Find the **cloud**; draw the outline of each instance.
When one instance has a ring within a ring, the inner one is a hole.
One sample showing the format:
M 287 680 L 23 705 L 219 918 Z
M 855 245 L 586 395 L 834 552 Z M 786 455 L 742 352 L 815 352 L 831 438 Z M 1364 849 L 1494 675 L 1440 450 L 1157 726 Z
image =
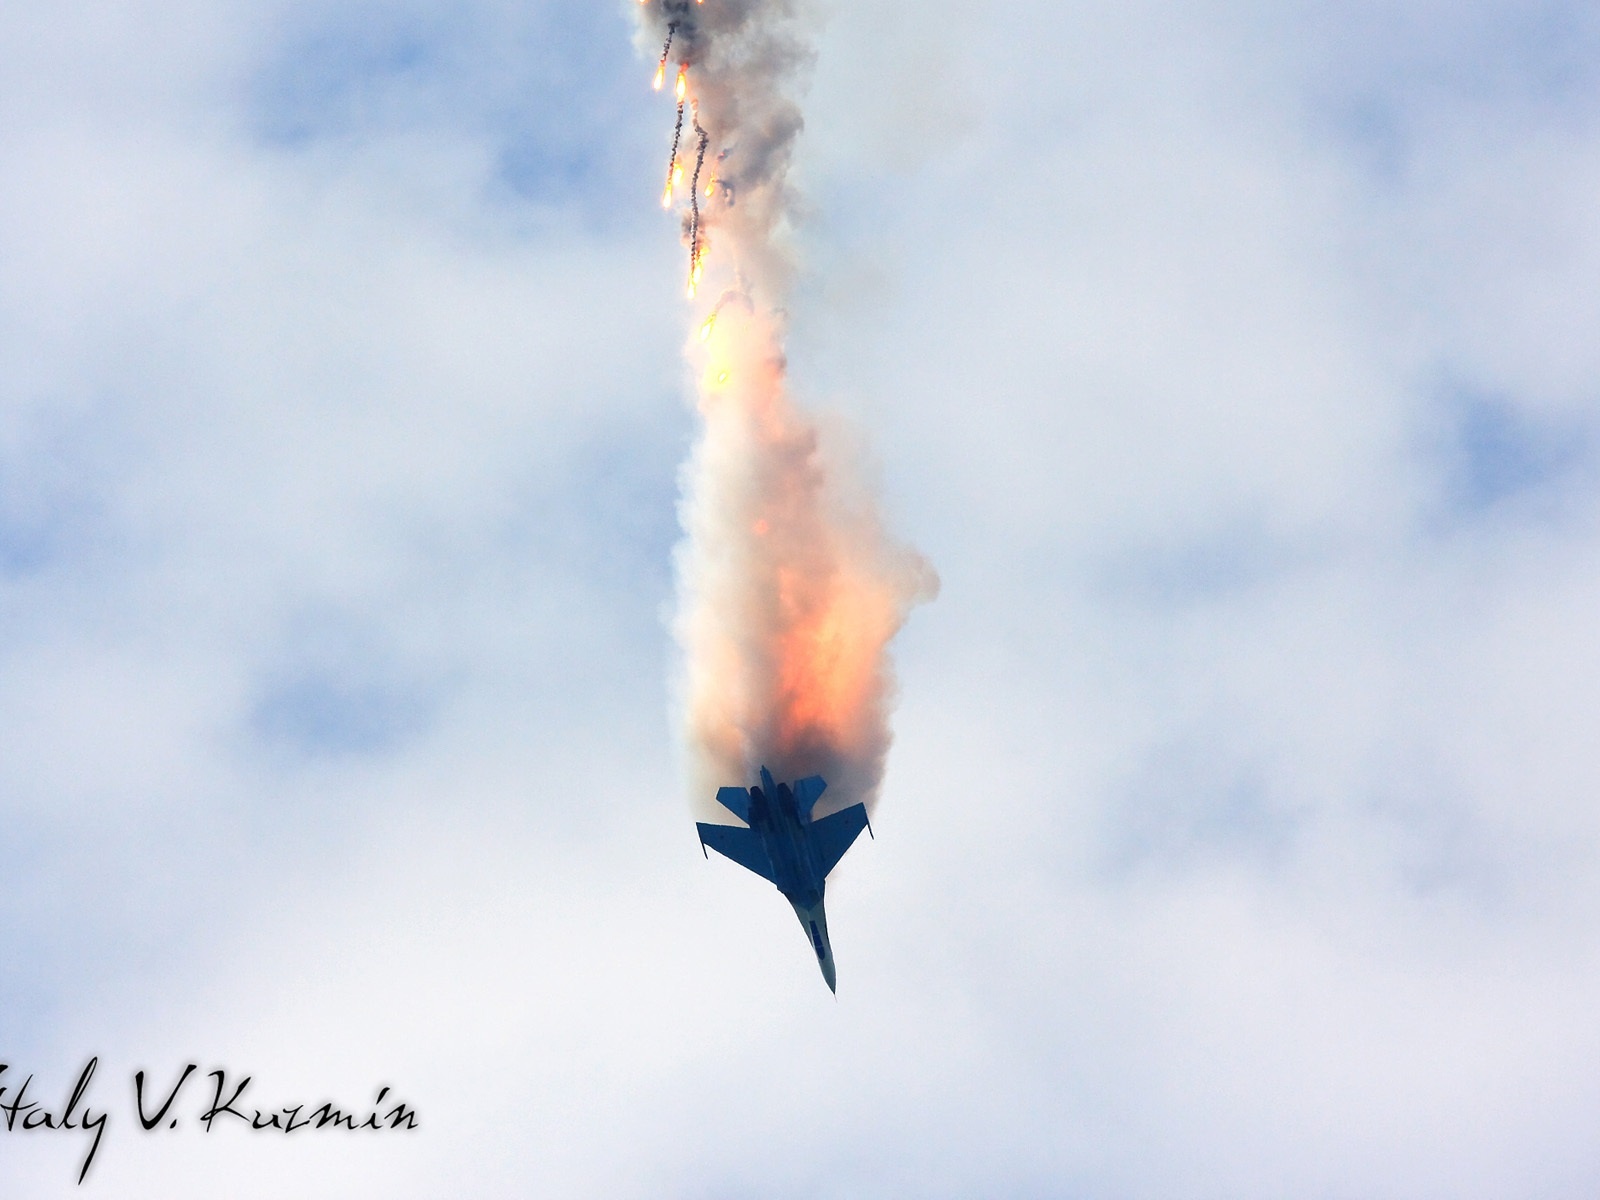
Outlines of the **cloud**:
M 0 845 L 3 1059 L 55 1094 L 97 1052 L 110 1105 L 138 1066 L 165 1076 L 190 1060 L 254 1074 L 262 1103 L 403 1088 L 427 1123 L 418 1139 L 365 1146 L 113 1130 L 89 1186 L 111 1195 L 383 1195 L 1409 1197 L 1592 1194 L 1596 965 L 1596 515 L 1587 485 L 1595 416 L 1592 17 L 1574 5 L 1153 6 L 841 8 L 830 15 L 797 149 L 807 270 L 792 303 L 791 370 L 804 399 L 855 424 L 875 453 L 892 530 L 929 554 L 945 586 L 896 640 L 902 701 L 875 829 L 829 887 L 841 998 L 828 997 L 781 898 L 695 854 L 666 707 L 676 471 L 692 436 L 679 363 L 681 251 L 654 205 L 664 135 L 622 11 L 502 5 L 142 4 L 9 9 L 0 25 Z M 74 1143 L 1 1133 L 0 1182 L 42 1197 L 72 1191 Z

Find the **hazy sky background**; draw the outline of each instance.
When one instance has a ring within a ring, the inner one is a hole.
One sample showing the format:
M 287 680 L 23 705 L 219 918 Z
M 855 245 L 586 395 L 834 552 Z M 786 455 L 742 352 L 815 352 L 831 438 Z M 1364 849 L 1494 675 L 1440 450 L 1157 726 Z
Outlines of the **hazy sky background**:
M 892 526 L 938 567 L 944 588 L 897 642 L 903 701 L 876 826 L 830 881 L 836 1001 L 781 896 L 697 848 L 669 710 L 676 475 L 694 434 L 680 352 L 690 326 L 675 228 L 655 204 L 672 114 L 634 50 L 628 5 L 467 0 L 23 0 L 0 12 L 0 1059 L 57 1107 L 90 1054 L 111 1126 L 85 1190 L 74 1193 L 83 1135 L 0 1133 L 0 1182 L 8 1195 L 1194 1200 L 1592 1198 L 1600 1184 L 1600 203 L 1600 11 L 1560 2 L 833 4 L 820 29 L 796 176 L 808 199 L 790 357 L 798 394 L 870 445 Z M 198 1131 L 199 1090 L 172 1134 L 136 1130 L 131 1074 L 169 1081 L 187 1060 L 255 1077 L 248 1102 L 363 1105 L 386 1083 L 421 1113 L 418 1133 L 367 1138 Z

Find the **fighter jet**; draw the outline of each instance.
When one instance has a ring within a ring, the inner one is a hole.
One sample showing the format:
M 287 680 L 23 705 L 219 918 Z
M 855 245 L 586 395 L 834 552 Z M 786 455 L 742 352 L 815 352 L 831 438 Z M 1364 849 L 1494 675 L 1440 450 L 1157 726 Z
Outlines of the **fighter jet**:
M 696 823 L 704 854 L 707 846 L 773 883 L 793 907 L 812 944 L 824 978 L 831 990 L 836 992 L 836 974 L 826 923 L 823 898 L 826 878 L 864 828 L 871 832 L 865 806 L 859 803 L 816 821 L 811 813 L 827 785 L 819 775 L 800 779 L 792 785 L 775 783 L 766 766 L 760 768 L 761 786 L 720 788 L 715 799 L 749 827 Z

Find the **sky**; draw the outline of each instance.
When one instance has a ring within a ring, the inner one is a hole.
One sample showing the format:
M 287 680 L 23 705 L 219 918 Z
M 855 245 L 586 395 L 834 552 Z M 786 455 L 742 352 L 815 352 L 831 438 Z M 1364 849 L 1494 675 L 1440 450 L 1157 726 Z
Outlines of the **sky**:
M 20 0 L 0 14 L 0 1063 L 56 1109 L 91 1056 L 107 1132 L 82 1186 L 82 1132 L 0 1130 L 6 1195 L 1106 1200 L 1565 1200 L 1600 1188 L 1600 737 L 1600 17 L 1591 4 L 1508 0 L 820 4 L 793 179 L 802 196 L 788 354 L 795 395 L 869 464 L 890 527 L 937 568 L 943 587 L 896 639 L 900 705 L 874 827 L 829 880 L 839 997 L 830 995 L 784 900 L 728 862 L 701 860 L 673 706 L 679 666 L 670 635 L 680 469 L 695 439 L 677 230 L 655 202 L 671 120 L 625 4 L 410 0 Z M 418 1129 L 365 1137 L 198 1127 L 210 1084 L 179 1098 L 180 1129 L 138 1128 L 133 1073 L 166 1085 L 188 1064 L 251 1079 L 250 1106 L 365 1104 L 384 1085 L 418 1112 Z

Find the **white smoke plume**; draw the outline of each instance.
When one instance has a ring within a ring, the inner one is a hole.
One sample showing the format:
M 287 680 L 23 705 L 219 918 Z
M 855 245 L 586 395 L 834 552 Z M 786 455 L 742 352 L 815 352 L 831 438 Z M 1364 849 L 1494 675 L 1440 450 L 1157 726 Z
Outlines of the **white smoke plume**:
M 794 266 L 787 230 L 791 199 L 786 171 L 803 122 L 792 92 L 812 56 L 800 10 L 788 0 L 645 0 L 639 7 L 640 49 L 660 53 L 655 85 L 673 81 L 678 110 L 662 203 L 681 212 L 689 296 L 718 295 L 716 304 L 697 308 L 689 352 L 704 429 L 684 474 L 683 518 L 688 538 L 679 549 L 677 635 L 684 654 L 684 715 L 695 797 L 708 800 L 718 786 L 747 783 L 761 764 L 785 780 L 817 772 L 830 783 L 825 808 L 875 799 L 890 741 L 889 715 L 895 687 L 887 647 L 914 604 L 935 595 L 938 579 L 920 555 L 890 539 L 851 455 L 790 400 L 786 387 L 783 313 Z

